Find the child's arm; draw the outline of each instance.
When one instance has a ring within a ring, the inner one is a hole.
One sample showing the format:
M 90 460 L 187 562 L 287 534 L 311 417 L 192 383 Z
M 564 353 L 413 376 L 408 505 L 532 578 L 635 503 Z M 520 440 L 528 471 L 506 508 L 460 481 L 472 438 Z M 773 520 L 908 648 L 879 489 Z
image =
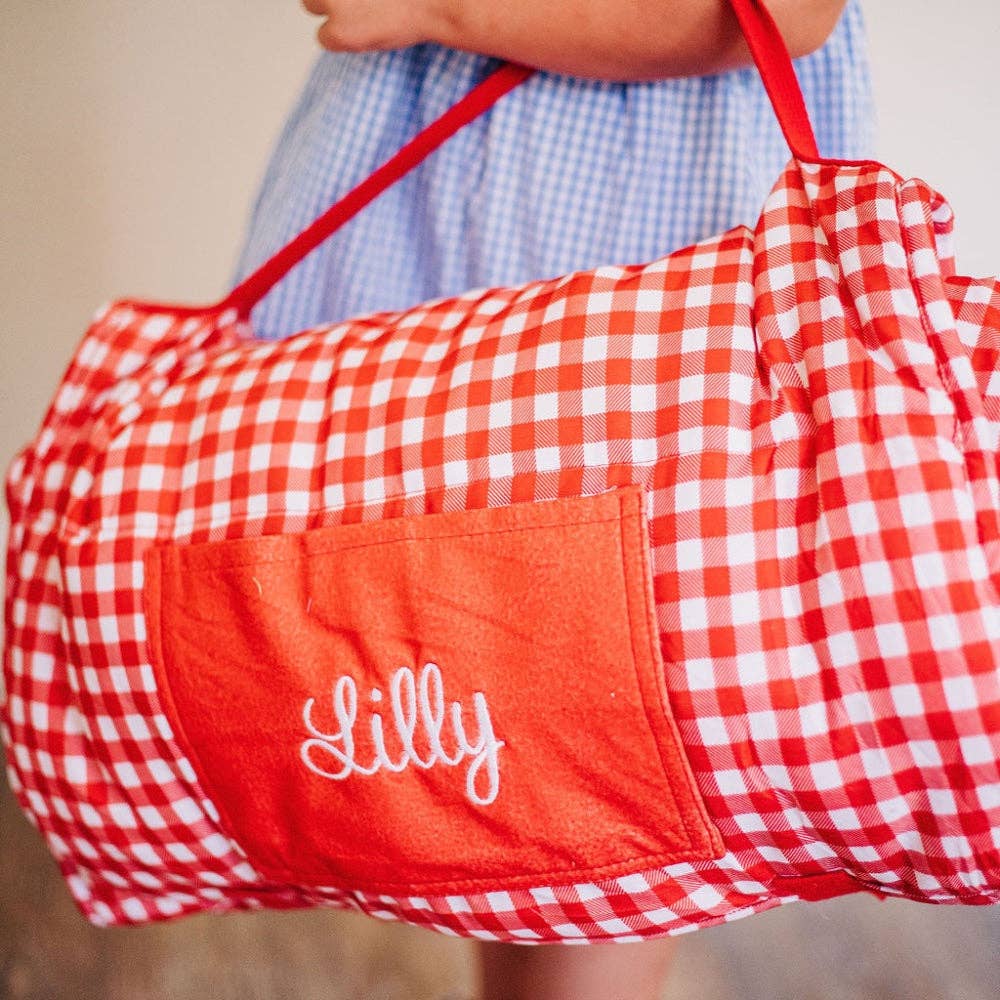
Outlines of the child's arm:
M 602 79 L 637 80 L 707 74 L 750 64 L 750 57 L 727 0 L 469 0 L 301 0 L 308 11 L 327 18 L 317 33 L 322 46 L 333 50 L 356 51 L 396 48 L 427 41 L 504 58 L 555 72 Z M 807 54 L 822 45 L 837 22 L 847 0 L 765 0 L 794 57 Z

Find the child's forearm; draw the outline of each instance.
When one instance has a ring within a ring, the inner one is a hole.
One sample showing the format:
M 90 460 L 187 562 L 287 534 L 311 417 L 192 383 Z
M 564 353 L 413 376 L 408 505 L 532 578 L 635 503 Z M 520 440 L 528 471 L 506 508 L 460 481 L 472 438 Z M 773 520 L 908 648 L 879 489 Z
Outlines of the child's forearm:
M 433 40 L 452 47 L 490 54 L 547 70 L 594 78 L 636 80 L 708 74 L 750 64 L 750 57 L 727 0 L 510 0 L 501 4 L 487 0 L 429 0 L 435 8 Z M 834 27 L 847 0 L 768 0 L 767 4 L 784 35 L 793 56 L 805 55 L 822 45 Z
M 749 64 L 750 58 L 727 0 L 505 0 L 300 0 L 307 10 L 326 19 L 317 32 L 320 43 L 331 50 L 358 51 L 396 48 L 427 41 L 499 57 L 556 72 L 603 79 L 638 80 L 711 73 Z M 766 0 L 794 56 L 804 55 L 821 45 L 832 30 L 847 0 Z

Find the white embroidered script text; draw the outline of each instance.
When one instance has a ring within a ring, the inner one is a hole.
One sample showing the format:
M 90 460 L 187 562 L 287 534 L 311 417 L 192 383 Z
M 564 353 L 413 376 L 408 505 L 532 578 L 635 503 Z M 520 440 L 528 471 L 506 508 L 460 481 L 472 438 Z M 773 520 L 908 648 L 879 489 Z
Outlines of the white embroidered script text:
M 332 689 L 332 710 L 339 729 L 331 733 L 322 731 L 312 721 L 315 698 L 308 698 L 301 714 L 311 737 L 301 743 L 300 756 L 307 768 L 317 775 L 334 780 L 344 780 L 353 774 L 372 775 L 383 769 L 396 773 L 404 771 L 411 764 L 424 770 L 439 764 L 457 766 L 470 757 L 466 775 L 466 796 L 475 805 L 489 805 L 499 793 L 499 751 L 505 742 L 496 738 L 485 695 L 478 691 L 472 695 L 472 705 L 477 731 L 474 741 L 470 741 L 463 719 L 464 709 L 459 701 L 452 701 L 446 716 L 443 682 L 440 669 L 435 663 L 424 663 L 417 678 L 409 667 L 400 667 L 390 678 L 388 712 L 401 750 L 395 760 L 386 747 L 385 732 L 386 721 L 380 712 L 373 709 L 368 724 L 374 754 L 370 763 L 363 764 L 356 760 L 355 731 L 358 720 L 358 692 L 354 678 L 346 674 L 337 680 Z M 442 742 L 442 733 L 450 720 L 455 750 L 448 754 Z M 426 747 L 423 757 L 414 747 L 414 737 L 422 724 L 424 737 L 419 742 Z M 382 699 L 382 691 L 373 687 L 370 700 L 378 705 Z M 480 792 L 480 773 L 485 776 L 486 791 Z M 325 768 L 318 761 L 329 764 Z

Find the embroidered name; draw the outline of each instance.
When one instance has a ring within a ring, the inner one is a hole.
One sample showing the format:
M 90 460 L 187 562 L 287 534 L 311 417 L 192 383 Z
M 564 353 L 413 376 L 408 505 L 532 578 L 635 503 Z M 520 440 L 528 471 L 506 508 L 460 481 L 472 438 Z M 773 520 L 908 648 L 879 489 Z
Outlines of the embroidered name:
M 352 676 L 340 676 L 332 688 L 332 711 L 338 727 L 333 733 L 325 732 L 313 723 L 314 698 L 306 699 L 302 713 L 303 721 L 311 736 L 300 745 L 300 757 L 309 770 L 322 777 L 340 781 L 356 774 L 370 776 L 383 769 L 398 774 L 411 764 L 426 770 L 436 765 L 457 766 L 470 757 L 466 773 L 466 796 L 475 805 L 489 805 L 499 793 L 499 751 L 505 742 L 496 738 L 485 696 L 481 691 L 472 694 L 472 708 L 477 730 L 475 739 L 470 741 L 463 718 L 465 710 L 459 701 L 452 701 L 446 714 L 443 682 L 439 666 L 429 662 L 421 668 L 418 679 L 409 667 L 401 667 L 391 677 L 389 687 L 389 710 L 386 714 L 395 730 L 399 751 L 395 758 L 387 748 L 385 734 L 386 720 L 378 710 L 373 709 L 367 726 L 372 748 L 371 761 L 365 764 L 358 761 L 355 734 L 359 711 L 357 686 Z M 445 747 L 442 735 L 449 721 L 451 726 L 450 753 Z M 378 687 L 370 691 L 370 700 L 377 705 L 384 697 Z M 414 747 L 418 726 L 422 728 L 421 753 Z M 484 780 L 487 788 L 479 792 Z

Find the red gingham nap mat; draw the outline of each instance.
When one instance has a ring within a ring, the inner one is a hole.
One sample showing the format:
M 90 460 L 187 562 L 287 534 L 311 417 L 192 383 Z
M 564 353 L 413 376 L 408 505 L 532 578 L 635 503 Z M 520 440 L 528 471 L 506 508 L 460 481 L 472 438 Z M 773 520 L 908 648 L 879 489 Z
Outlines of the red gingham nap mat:
M 94 317 L 39 432 L 10 468 L 3 724 L 11 788 L 58 861 L 75 901 L 94 924 L 141 923 L 206 910 L 341 906 L 458 935 L 517 942 L 638 940 L 730 920 L 787 902 L 862 891 L 941 903 L 1000 902 L 999 285 L 954 274 L 951 209 L 938 193 L 877 163 L 820 159 L 789 58 L 772 19 L 756 0 L 732 0 L 794 154 L 757 222 L 647 264 L 600 268 L 303 331 L 277 343 L 252 340 L 249 310 L 276 280 L 384 187 L 530 72 L 506 66 L 219 304 L 194 309 L 120 299 Z

